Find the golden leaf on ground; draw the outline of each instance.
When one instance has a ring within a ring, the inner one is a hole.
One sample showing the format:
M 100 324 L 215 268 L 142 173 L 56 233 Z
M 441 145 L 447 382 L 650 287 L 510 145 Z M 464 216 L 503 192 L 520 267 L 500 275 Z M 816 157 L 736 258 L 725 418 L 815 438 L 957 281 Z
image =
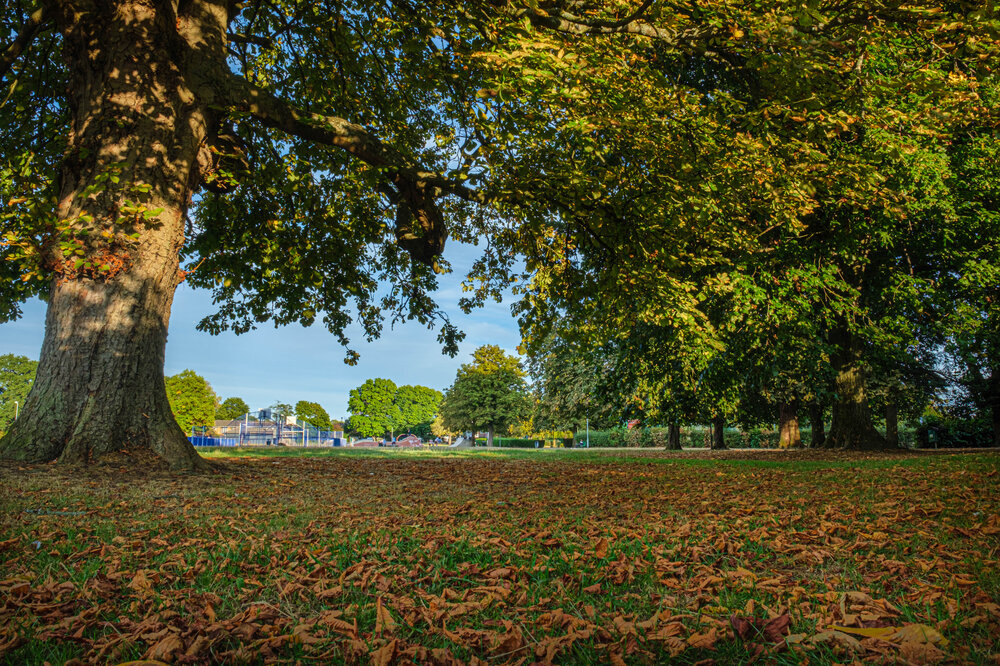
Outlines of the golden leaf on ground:
M 830 625 L 829 630 L 836 632 L 841 632 L 853 635 L 857 635 L 872 638 L 885 638 L 897 631 L 897 627 L 862 628 L 864 627 L 847 627 L 836 625 Z
M 917 624 L 910 624 L 897 629 L 888 639 L 902 644 L 909 643 L 939 644 L 945 646 L 949 643 L 940 632 L 933 628 L 925 625 Z
M 594 549 L 594 556 L 599 559 L 604 559 L 607 555 L 609 544 L 607 537 L 603 537 L 596 542 Z

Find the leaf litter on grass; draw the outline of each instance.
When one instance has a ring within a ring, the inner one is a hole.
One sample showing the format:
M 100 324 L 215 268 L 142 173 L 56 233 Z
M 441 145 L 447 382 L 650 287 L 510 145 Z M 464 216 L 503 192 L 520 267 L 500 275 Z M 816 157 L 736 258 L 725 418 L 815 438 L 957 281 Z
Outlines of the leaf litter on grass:
M 224 459 L 215 475 L 184 479 L 103 467 L 71 473 L 57 466 L 5 467 L 0 557 L 0 658 L 11 663 L 119 662 L 142 659 L 178 664 L 306 661 L 386 664 L 677 663 L 770 661 L 939 663 L 996 661 L 1000 631 L 1000 577 L 996 567 L 1000 518 L 996 455 L 925 458 L 860 456 L 845 469 L 842 455 L 810 454 L 809 466 L 762 467 L 739 460 L 715 462 L 716 470 L 646 453 L 643 459 L 345 456 Z

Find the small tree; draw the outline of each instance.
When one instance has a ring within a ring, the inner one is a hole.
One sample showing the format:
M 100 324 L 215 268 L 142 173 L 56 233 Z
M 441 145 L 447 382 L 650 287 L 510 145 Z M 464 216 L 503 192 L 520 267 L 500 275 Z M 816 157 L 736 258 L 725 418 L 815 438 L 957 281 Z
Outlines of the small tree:
M 241 418 L 249 412 L 249 407 L 245 401 L 239 397 L 229 397 L 222 402 L 216 412 L 216 418 L 222 420 L 231 420 Z
M 306 422 L 313 426 L 322 430 L 331 430 L 331 421 L 328 412 L 320 405 L 314 402 L 299 400 L 295 406 L 295 414 L 298 419 Z
M 20 408 L 22 408 L 35 377 L 37 362 L 22 356 L 7 354 L 0 356 L 0 431 L 5 431 L 13 423 Z
M 458 435 L 458 431 L 450 429 L 445 425 L 443 416 L 438 415 L 432 422 L 430 428 L 431 434 L 435 437 L 437 437 L 449 439 Z
M 210 385 L 205 379 L 190 369 L 186 369 L 176 375 L 166 378 L 165 383 L 170 407 L 177 422 L 185 432 L 190 432 L 193 426 L 213 426 L 218 399 Z
M 272 413 L 272 418 L 279 423 L 284 423 L 288 417 L 294 414 L 293 408 L 290 404 L 278 402 L 276 402 L 270 406 Z
M 517 358 L 507 355 L 497 345 L 487 345 L 476 350 L 473 355 L 473 362 L 460 367 L 455 382 L 447 391 L 441 405 L 441 412 L 446 428 L 461 430 L 485 430 L 487 434 L 487 446 L 492 446 L 494 433 L 499 430 L 503 431 L 520 420 L 526 418 L 530 411 L 525 374 Z

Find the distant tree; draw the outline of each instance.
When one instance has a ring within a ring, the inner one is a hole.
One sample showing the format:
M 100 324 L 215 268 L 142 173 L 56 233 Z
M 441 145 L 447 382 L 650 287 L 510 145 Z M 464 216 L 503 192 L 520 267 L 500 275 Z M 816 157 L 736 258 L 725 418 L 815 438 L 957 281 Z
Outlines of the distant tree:
M 444 396 L 440 391 L 424 386 L 417 386 L 405 385 L 398 388 L 394 397 L 394 404 L 399 408 L 399 429 L 405 429 L 422 437 L 429 435 L 431 422 L 437 416 L 440 403 Z
M 430 427 L 431 435 L 435 437 L 446 438 L 456 437 L 460 431 L 449 429 L 444 422 L 444 418 L 439 414 L 432 422 Z
M 304 421 L 317 428 L 324 430 L 330 430 L 332 424 L 328 413 L 319 403 L 301 400 L 295 404 L 295 415 L 300 421 Z
M 231 420 L 241 418 L 249 412 L 249 407 L 245 401 L 239 397 L 231 397 L 224 400 L 216 411 L 216 418 L 222 420 Z
M 289 417 L 294 415 L 294 410 L 291 404 L 276 402 L 270 406 L 272 413 L 272 418 L 277 422 L 284 422 Z
M 186 369 L 176 375 L 166 378 L 165 382 L 168 399 L 174 416 L 181 427 L 185 432 L 190 432 L 193 426 L 212 426 L 215 419 L 216 409 L 218 399 L 209 383 L 202 377 L 190 369 Z
M 487 446 L 491 446 L 495 432 L 505 430 L 528 415 L 530 410 L 525 373 L 517 358 L 507 355 L 496 345 L 487 345 L 476 350 L 473 355 L 473 362 L 460 366 L 455 382 L 447 391 L 440 407 L 446 428 L 458 430 L 485 430 L 487 434 Z
M 395 402 L 397 387 L 391 380 L 380 378 L 370 379 L 350 392 L 348 406 L 351 413 L 349 420 L 350 430 L 366 437 L 381 437 L 388 433 L 393 434 L 401 422 L 399 407 Z
M 23 407 L 25 400 L 34 380 L 38 362 L 23 356 L 8 354 L 0 356 L 0 431 L 5 431 L 14 420 L 19 409 Z

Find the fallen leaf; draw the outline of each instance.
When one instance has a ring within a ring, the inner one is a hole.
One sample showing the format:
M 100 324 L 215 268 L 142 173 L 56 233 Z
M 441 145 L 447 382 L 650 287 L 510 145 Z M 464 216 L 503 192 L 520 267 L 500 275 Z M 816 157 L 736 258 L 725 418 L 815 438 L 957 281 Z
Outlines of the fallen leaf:
M 822 643 L 827 644 L 837 645 L 855 652 L 864 652 L 864 648 L 858 640 L 847 634 L 839 631 L 825 631 L 809 637 L 806 642 L 812 644 Z
M 145 656 L 147 660 L 160 661 L 172 661 L 174 654 L 183 650 L 184 645 L 182 640 L 179 635 L 172 633 L 166 636 L 148 650 Z
M 389 665 L 396 654 L 397 644 L 397 640 L 394 639 L 387 644 L 382 646 L 371 654 L 371 660 L 372 666 L 389 666 Z
M 697 633 L 690 636 L 687 640 L 687 645 L 693 648 L 710 649 L 714 648 L 714 645 L 718 638 L 716 629 L 713 626 L 709 631 L 702 633 Z
M 376 604 L 376 622 L 375 631 L 380 637 L 384 631 L 392 632 L 396 625 L 396 622 L 386 607 L 384 606 L 382 597 L 378 597 Z

